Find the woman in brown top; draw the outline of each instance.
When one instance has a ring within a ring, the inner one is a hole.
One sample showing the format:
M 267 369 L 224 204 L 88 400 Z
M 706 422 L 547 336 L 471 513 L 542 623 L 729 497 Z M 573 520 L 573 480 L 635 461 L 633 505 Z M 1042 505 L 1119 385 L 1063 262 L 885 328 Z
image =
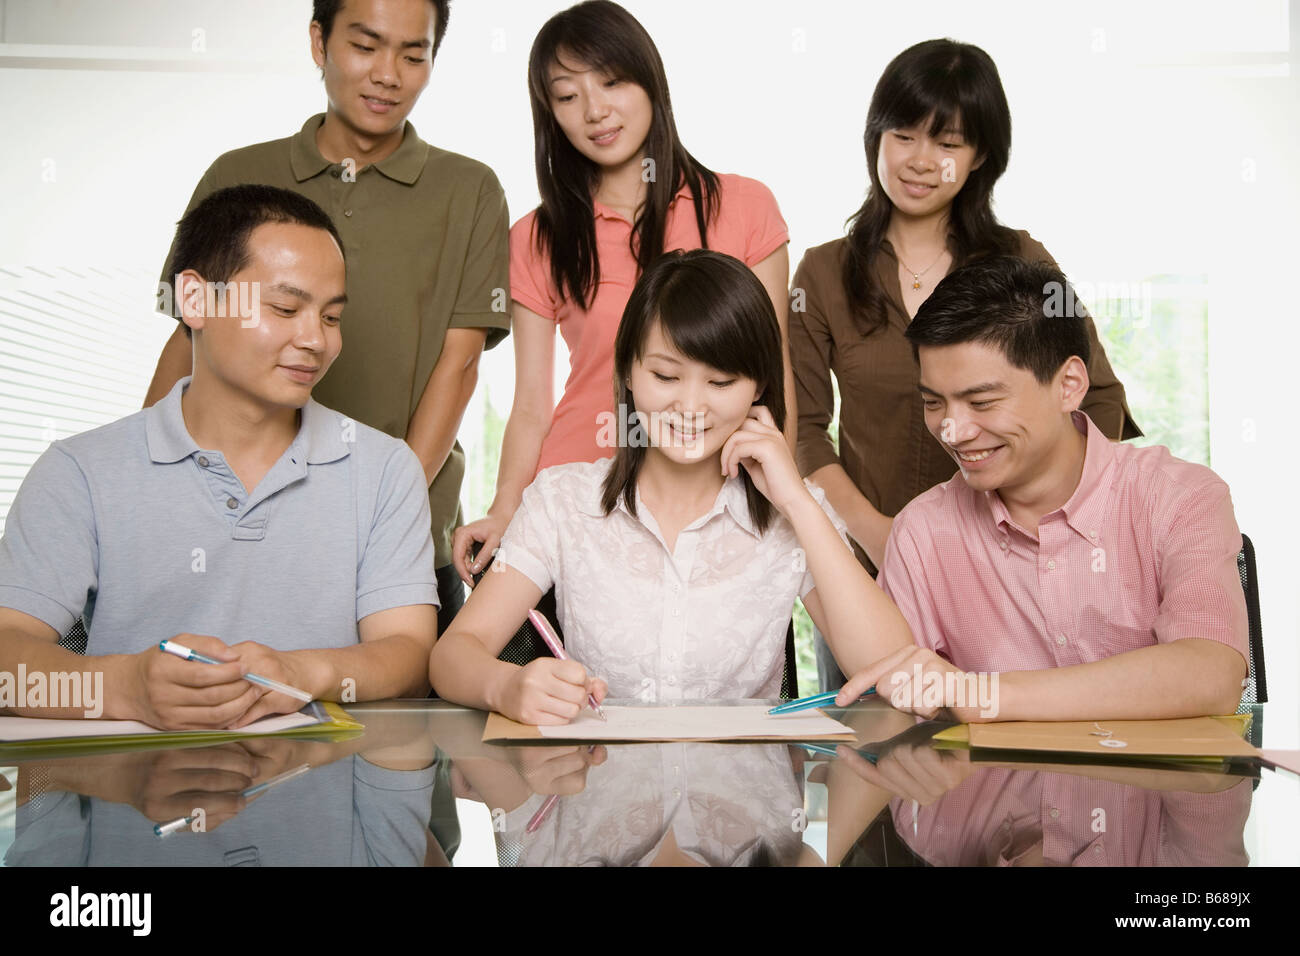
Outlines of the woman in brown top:
M 1009 108 L 993 60 L 980 48 L 946 39 L 926 41 L 903 51 L 884 71 L 871 99 L 864 136 L 870 181 L 866 202 L 852 217 L 848 236 L 808 250 L 795 273 L 791 292 L 790 343 L 799 415 L 797 455 L 801 471 L 819 484 L 847 524 L 860 559 L 873 574 L 881 561 L 893 516 L 915 496 L 954 475 L 956 465 L 925 428 L 916 364 L 903 332 L 917 310 L 948 271 L 987 254 L 1010 254 L 1055 263 L 1045 249 L 1027 233 L 1002 226 L 991 211 L 991 194 L 1010 157 Z M 1089 318 L 1091 387 L 1082 408 L 1106 435 L 1118 440 L 1141 435 L 1126 406 L 1123 384 L 1116 379 Z M 818 657 L 824 691 L 842 683 L 818 634 Z M 834 412 L 833 371 L 841 396 L 837 451 L 827 429 Z

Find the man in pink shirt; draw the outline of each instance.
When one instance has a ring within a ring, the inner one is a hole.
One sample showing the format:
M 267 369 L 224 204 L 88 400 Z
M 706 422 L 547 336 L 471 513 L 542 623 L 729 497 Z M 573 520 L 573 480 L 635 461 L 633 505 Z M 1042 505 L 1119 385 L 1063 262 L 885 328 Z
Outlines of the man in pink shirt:
M 921 308 L 906 333 L 916 353 L 928 428 L 959 465 L 958 475 L 912 500 L 894 520 L 878 582 L 906 617 L 918 646 L 873 662 L 855 647 L 834 648 L 844 670 L 855 675 L 839 692 L 840 703 L 851 701 L 873 685 L 897 707 L 929 717 L 946 708 L 958 721 L 1170 718 L 1235 712 L 1246 672 L 1247 616 L 1235 560 L 1242 543 L 1227 486 L 1209 468 L 1175 459 L 1166 448 L 1112 444 L 1077 409 L 1088 388 L 1089 346 L 1082 309 L 1062 273 L 1050 266 L 1000 256 L 979 261 L 948 275 Z

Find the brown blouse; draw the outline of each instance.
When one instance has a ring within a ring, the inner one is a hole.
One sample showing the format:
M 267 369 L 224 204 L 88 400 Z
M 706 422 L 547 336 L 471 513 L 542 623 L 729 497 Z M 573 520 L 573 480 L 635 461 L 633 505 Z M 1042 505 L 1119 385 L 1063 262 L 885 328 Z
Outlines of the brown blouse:
M 876 273 L 887 297 L 887 325 L 864 338 L 850 315 L 842 279 L 845 238 L 808 249 L 793 277 L 789 334 L 799 413 L 797 459 L 804 476 L 837 461 L 869 502 L 884 515 L 893 517 L 914 497 L 955 474 L 956 464 L 925 427 L 923 405 L 918 392 L 919 370 L 904 334 L 910 320 L 904 308 L 895 255 L 887 240 L 876 263 Z M 1127 439 L 1142 435 L 1127 408 L 1124 387 L 1115 377 L 1090 317 L 1087 321 L 1092 353 L 1088 366 L 1091 388 L 1080 407 L 1108 437 Z M 1025 231 L 1019 231 L 1020 257 L 1056 264 L 1048 252 Z M 837 452 L 827 430 L 835 409 L 831 372 L 838 382 L 841 401 Z M 854 548 L 862 562 L 874 573 L 875 569 L 860 548 Z

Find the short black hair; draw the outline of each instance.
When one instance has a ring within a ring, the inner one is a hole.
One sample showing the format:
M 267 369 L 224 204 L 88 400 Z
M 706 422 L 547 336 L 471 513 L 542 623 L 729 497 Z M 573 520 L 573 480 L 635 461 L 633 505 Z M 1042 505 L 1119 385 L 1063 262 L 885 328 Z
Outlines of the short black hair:
M 344 0 L 313 0 L 312 22 L 320 22 L 322 34 L 322 44 L 327 43 L 336 17 Z M 433 46 L 430 52 L 430 61 L 435 58 L 446 31 L 450 8 L 450 0 L 430 0 L 435 9 L 436 19 Z
M 1053 265 L 1009 256 L 990 256 L 975 261 L 948 274 L 920 307 L 905 333 L 917 357 L 919 347 L 934 347 L 973 342 L 985 343 L 1000 350 L 1011 365 L 1030 371 L 1041 384 L 1048 384 L 1071 356 L 1078 356 L 1086 365 L 1090 358 L 1090 340 L 1087 325 L 1088 314 L 1063 273 Z
M 266 223 L 294 223 L 324 230 L 334 238 L 342 255 L 342 241 L 329 215 L 312 200 L 293 191 L 265 185 L 244 184 L 218 190 L 205 198 L 179 220 L 173 245 L 173 254 L 166 273 L 166 280 L 173 283 L 177 275 L 187 270 L 196 271 L 205 281 L 226 283 L 249 262 L 248 239 L 255 228 Z M 178 291 L 173 287 L 174 314 L 179 317 Z M 188 325 L 184 325 L 186 335 L 191 334 Z

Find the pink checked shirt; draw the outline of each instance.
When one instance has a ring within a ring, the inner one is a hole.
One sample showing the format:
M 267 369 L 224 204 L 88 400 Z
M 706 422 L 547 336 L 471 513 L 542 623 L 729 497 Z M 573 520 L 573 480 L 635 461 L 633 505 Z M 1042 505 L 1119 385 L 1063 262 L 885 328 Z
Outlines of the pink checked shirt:
M 1208 468 L 1174 458 L 1164 446 L 1140 447 L 1111 443 L 1083 414 L 1074 413 L 1074 425 L 1087 436 L 1085 463 L 1078 487 L 1065 506 L 1041 518 L 1036 536 L 1014 523 L 996 492 L 975 492 L 959 474 L 912 500 L 894 520 L 878 582 L 906 618 L 917 642 L 967 671 L 1035 670 L 1090 662 L 1140 647 L 1194 637 L 1219 641 L 1247 655 L 1247 614 L 1235 558 L 1242 544 L 1227 485 Z
M 1214 793 L 1160 791 L 1068 773 L 982 768 L 934 804 L 919 808 L 914 835 L 911 800 L 894 799 L 890 804 L 898 834 L 926 861 L 937 866 L 1009 866 L 1033 864 L 1041 856 L 1042 864 L 1064 866 L 1245 866 L 1249 862 L 1242 836 L 1252 801 L 1249 779 Z

